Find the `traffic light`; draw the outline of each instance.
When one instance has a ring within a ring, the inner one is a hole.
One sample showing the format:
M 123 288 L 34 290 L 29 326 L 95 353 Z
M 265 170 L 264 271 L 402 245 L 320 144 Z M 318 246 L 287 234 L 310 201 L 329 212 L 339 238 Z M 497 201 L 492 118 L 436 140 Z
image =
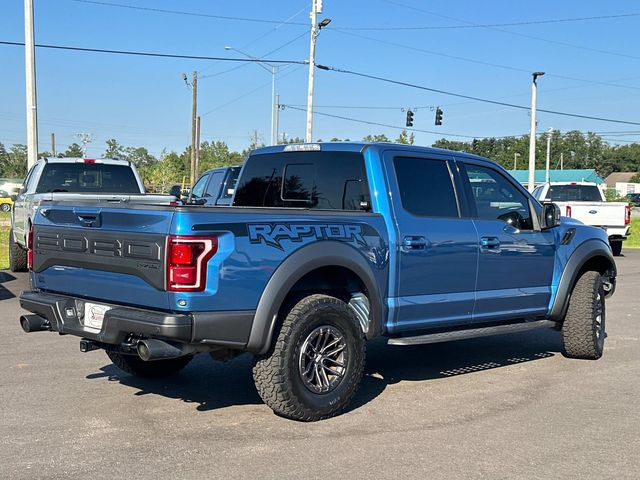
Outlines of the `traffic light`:
M 413 120 L 414 112 L 413 112 L 410 110 L 407 111 L 406 120 L 406 126 L 408 127 L 412 127 L 413 125 Z
M 443 111 L 438 107 L 436 108 L 435 119 L 435 125 L 442 125 L 442 123 Z

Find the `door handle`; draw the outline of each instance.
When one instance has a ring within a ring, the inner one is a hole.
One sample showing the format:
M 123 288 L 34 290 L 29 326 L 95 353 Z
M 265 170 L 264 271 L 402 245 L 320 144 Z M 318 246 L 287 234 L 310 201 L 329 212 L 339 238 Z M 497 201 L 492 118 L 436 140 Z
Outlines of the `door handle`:
M 425 250 L 427 244 L 425 238 L 421 236 L 407 236 L 403 238 L 402 249 L 405 252 L 417 251 L 421 250 Z
M 498 238 L 496 237 L 481 237 L 480 241 L 479 243 L 481 248 L 486 249 L 496 249 L 500 246 L 500 242 Z

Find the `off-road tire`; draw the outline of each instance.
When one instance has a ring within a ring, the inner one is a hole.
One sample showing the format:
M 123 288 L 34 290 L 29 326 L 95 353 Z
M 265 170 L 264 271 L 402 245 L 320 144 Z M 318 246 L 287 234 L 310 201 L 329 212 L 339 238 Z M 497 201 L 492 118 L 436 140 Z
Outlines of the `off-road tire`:
M 253 376 L 258 393 L 264 402 L 278 415 L 300 421 L 315 421 L 324 419 L 340 414 L 350 402 L 358 389 L 363 373 L 365 358 L 366 342 L 356 317 L 345 302 L 337 298 L 321 294 L 314 294 L 301 299 L 287 314 L 270 351 L 265 355 L 256 357 L 253 369 Z M 315 393 L 306 385 L 301 372 L 300 356 L 306 341 L 320 328 L 327 328 L 341 336 L 345 354 L 343 375 L 333 389 L 325 393 Z
M 22 272 L 27 270 L 27 252 L 14 241 L 13 229 L 11 229 L 9 233 L 9 267 L 12 272 Z
M 589 359 L 597 359 L 602 356 L 606 334 L 605 329 L 605 297 L 602 278 L 598 272 L 592 271 L 587 271 L 578 280 L 572 292 L 567 313 L 562 326 L 562 333 L 565 356 L 572 358 Z
M 613 256 L 620 256 L 622 252 L 623 241 L 614 241 L 614 242 L 610 242 L 610 246 L 612 251 Z
M 124 372 L 135 376 L 147 378 L 161 378 L 175 375 L 186 366 L 192 360 L 193 356 L 189 355 L 171 359 L 151 361 L 145 361 L 135 354 L 124 354 L 114 351 L 106 350 L 107 355 L 114 365 Z

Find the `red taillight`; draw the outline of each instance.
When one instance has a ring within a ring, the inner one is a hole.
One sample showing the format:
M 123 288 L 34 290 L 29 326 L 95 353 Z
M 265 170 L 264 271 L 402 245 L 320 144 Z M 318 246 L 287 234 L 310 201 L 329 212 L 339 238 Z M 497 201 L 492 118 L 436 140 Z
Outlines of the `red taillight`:
M 569 205 L 567 205 L 566 208 L 566 215 L 567 217 L 571 217 L 572 215 L 572 207 Z
M 96 161 L 97 160 L 93 159 L 86 158 L 82 160 L 84 160 L 84 163 L 96 163 Z
M 27 266 L 29 270 L 32 270 L 33 266 L 33 239 L 34 235 L 33 226 L 32 224 L 29 231 L 27 235 Z
M 167 243 L 167 291 L 182 291 L 197 292 L 204 291 L 206 284 L 206 267 L 208 260 L 214 256 L 218 248 L 218 237 L 184 236 L 169 236 Z
M 629 205 L 628 204 L 625 208 L 625 225 L 630 224 L 631 222 L 631 206 Z

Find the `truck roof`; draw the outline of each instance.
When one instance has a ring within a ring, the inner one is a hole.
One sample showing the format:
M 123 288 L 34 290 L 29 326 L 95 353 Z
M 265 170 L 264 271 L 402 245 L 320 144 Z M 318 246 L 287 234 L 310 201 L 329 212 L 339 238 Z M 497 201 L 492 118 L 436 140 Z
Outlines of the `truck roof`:
M 321 151 L 362 152 L 366 149 L 374 148 L 380 151 L 392 148 L 395 150 L 404 150 L 414 152 L 451 155 L 454 154 L 459 157 L 471 158 L 495 163 L 492 160 L 462 151 L 455 151 L 438 148 L 388 142 L 316 142 L 314 143 L 288 144 L 262 147 L 255 150 L 250 154 L 255 155 L 279 153 L 289 151 Z
M 126 160 L 103 158 L 90 158 L 68 157 L 61 158 L 53 157 L 39 158 L 36 163 L 59 163 L 63 164 L 74 163 L 99 163 L 115 165 L 121 165 L 128 166 L 132 164 Z

